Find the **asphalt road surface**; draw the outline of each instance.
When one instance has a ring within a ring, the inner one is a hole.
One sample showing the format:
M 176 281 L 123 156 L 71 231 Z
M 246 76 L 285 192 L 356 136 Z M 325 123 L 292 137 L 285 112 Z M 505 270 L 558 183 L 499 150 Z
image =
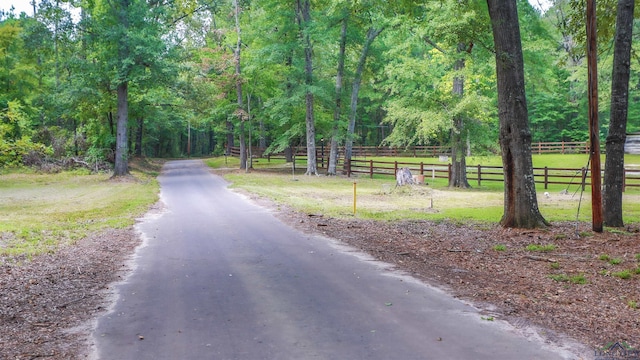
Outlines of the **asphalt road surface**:
M 245 360 L 270 359 L 296 360 L 313 359 L 401 359 L 570 359 L 575 357 L 565 350 L 546 345 L 529 329 L 518 329 L 482 314 L 474 307 L 455 299 L 443 292 L 397 272 L 387 266 L 326 238 L 302 233 L 277 220 L 270 211 L 229 190 L 223 179 L 210 173 L 199 160 L 168 162 L 160 178 L 161 197 L 167 208 L 162 214 L 145 219 L 139 226 L 146 243 L 137 251 L 133 273 L 117 287 L 118 297 L 110 312 L 98 319 L 94 333 L 95 347 L 94 358 L 119 360 L 166 359 L 174 360 L 185 359 Z

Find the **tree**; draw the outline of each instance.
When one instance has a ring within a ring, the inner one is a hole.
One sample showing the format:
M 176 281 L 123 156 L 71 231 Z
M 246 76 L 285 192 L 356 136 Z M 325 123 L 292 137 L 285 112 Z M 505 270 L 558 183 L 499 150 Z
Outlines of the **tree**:
M 339 44 L 338 63 L 337 68 L 335 88 L 335 104 L 331 137 L 329 162 L 327 169 L 327 175 L 337 175 L 337 165 L 339 138 L 340 121 L 342 104 L 342 92 L 344 73 L 345 56 L 346 48 L 347 30 L 349 15 L 348 10 L 345 10 L 340 20 L 341 28 Z
M 617 12 L 611 92 L 611 102 L 609 132 L 606 141 L 606 155 L 604 177 L 603 206 L 603 218 L 605 226 L 620 227 L 624 225 L 622 214 L 622 193 L 625 173 L 624 168 L 624 146 L 626 138 L 626 129 L 628 110 L 628 101 L 631 47 L 632 43 L 634 0 L 618 0 Z
M 240 133 L 240 169 L 247 169 L 247 157 L 245 136 L 244 132 L 245 128 L 244 123 L 247 118 L 247 114 L 244 109 L 243 100 L 241 69 L 241 51 L 242 43 L 240 22 L 239 20 L 240 8 L 238 5 L 238 0 L 233 0 L 233 7 L 235 23 L 235 27 L 237 35 L 237 41 L 234 50 L 235 78 L 235 82 L 237 101 L 237 106 L 236 115 L 239 119 L 240 125 L 239 129 Z
M 165 71 L 165 57 L 169 55 L 168 42 L 163 41 L 162 37 L 166 19 L 171 13 L 170 9 L 156 3 L 156 7 L 152 7 L 142 0 L 91 1 L 90 16 L 88 20 L 90 38 L 95 58 L 87 59 L 88 63 L 97 59 L 96 71 L 101 74 L 102 80 L 108 84 L 109 89 L 115 88 L 117 100 L 116 140 L 114 177 L 128 175 L 129 137 L 128 133 L 129 121 L 129 91 L 132 86 L 155 74 Z
M 532 228 L 548 226 L 548 222 L 542 217 L 538 207 L 531 154 L 531 135 L 528 125 L 527 105 L 525 91 L 523 59 L 516 0 L 487 0 L 494 38 L 498 97 L 498 107 L 500 126 L 499 140 L 500 144 L 504 171 L 504 213 L 500 222 L 503 227 Z
M 306 87 L 305 92 L 305 104 L 306 114 L 305 118 L 306 128 L 307 164 L 306 175 L 318 174 L 317 169 L 315 138 L 314 99 L 314 95 L 311 88 L 313 85 L 313 48 L 310 37 L 310 25 L 311 20 L 310 9 L 310 0 L 297 0 L 296 7 L 296 17 L 299 27 L 300 35 L 303 41 L 305 64 L 305 78 L 304 82 Z
M 350 165 L 347 164 L 351 159 L 352 154 L 353 138 L 355 128 L 357 109 L 358 98 L 365 64 L 369 51 L 371 45 L 375 39 L 385 28 L 384 26 L 378 28 L 374 27 L 370 27 L 367 32 L 364 44 L 357 65 L 352 87 L 349 121 L 345 143 L 345 167 Z

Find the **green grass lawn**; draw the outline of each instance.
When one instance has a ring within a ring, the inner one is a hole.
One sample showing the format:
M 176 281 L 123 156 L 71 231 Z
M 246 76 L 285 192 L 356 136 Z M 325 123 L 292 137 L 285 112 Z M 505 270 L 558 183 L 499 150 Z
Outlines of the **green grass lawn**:
M 74 242 L 91 232 L 109 228 L 122 228 L 133 225 L 135 218 L 145 213 L 158 197 L 158 184 L 154 177 L 134 172 L 137 180 L 110 180 L 107 174 L 91 174 L 82 171 L 42 174 L 22 170 L 0 174 L 0 255 L 32 255 L 53 250 L 61 244 Z
M 483 182 L 482 186 L 466 190 L 448 189 L 446 179 L 426 179 L 428 186 L 411 186 L 396 188 L 394 177 L 376 176 L 372 179 L 366 174 L 355 174 L 351 178 L 302 175 L 305 169 L 303 165 L 298 164 L 298 171 L 294 174 L 289 163 L 277 162 L 267 163 L 261 160 L 253 165 L 257 171 L 228 173 L 225 177 L 232 182 L 232 187 L 245 190 L 290 206 L 301 211 L 337 217 L 354 217 L 384 220 L 417 219 L 488 222 L 494 223 L 499 221 L 503 213 L 503 182 Z M 551 185 L 545 190 L 541 184 L 537 189 L 540 210 L 545 218 L 551 222 L 564 221 L 591 221 L 590 189 L 582 194 L 578 180 L 575 185 Z M 579 168 L 586 165 L 586 157 L 581 155 L 535 155 L 534 167 L 547 167 Z M 624 193 L 624 215 L 626 223 L 637 223 L 640 218 L 640 188 Z M 394 158 L 384 158 L 385 161 L 414 162 L 438 161 L 438 159 Z M 221 165 L 221 158 L 207 160 L 210 167 L 238 167 L 238 162 Z M 499 157 L 470 158 L 485 164 L 502 164 Z M 640 162 L 640 156 L 633 156 L 626 160 Z M 355 216 L 354 211 L 354 181 L 355 185 Z M 561 194 L 561 190 L 568 190 L 568 194 Z M 543 192 L 550 192 L 546 197 Z

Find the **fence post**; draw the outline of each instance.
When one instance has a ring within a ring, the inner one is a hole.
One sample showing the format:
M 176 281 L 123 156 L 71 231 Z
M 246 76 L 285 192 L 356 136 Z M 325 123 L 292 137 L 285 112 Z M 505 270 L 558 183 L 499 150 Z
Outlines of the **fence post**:
M 544 189 L 548 189 L 548 168 L 549 167 L 545 166 L 544 171 Z
M 479 187 L 481 186 L 481 182 L 482 176 L 481 177 L 482 168 L 480 164 L 478 164 L 477 167 L 477 182 Z
M 424 175 L 424 164 L 421 160 L 420 165 L 420 175 Z
M 448 166 L 448 183 L 451 183 L 452 164 L 449 163 Z
M 370 177 L 372 180 L 373 176 L 373 160 L 369 160 L 370 162 Z
M 398 162 L 396 161 L 394 161 L 394 177 L 395 177 L 398 171 Z
M 586 184 L 587 170 L 584 166 L 581 170 L 582 174 L 582 191 L 585 191 L 586 187 Z

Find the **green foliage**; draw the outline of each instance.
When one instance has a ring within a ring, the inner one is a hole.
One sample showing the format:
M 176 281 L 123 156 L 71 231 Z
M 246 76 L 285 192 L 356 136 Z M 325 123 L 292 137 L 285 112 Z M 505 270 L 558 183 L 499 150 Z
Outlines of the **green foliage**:
M 291 146 L 305 146 L 305 93 L 313 92 L 317 139 L 330 139 L 336 107 L 335 91 L 340 25 L 347 18 L 346 58 L 337 138 L 342 146 L 346 137 L 346 122 L 354 73 L 368 28 L 386 28 L 369 50 L 358 103 L 354 141 L 356 145 L 449 144 L 454 117 L 464 119 L 463 137 L 467 136 L 474 156 L 498 153 L 494 56 L 486 3 L 479 1 L 446 1 L 420 3 L 367 1 L 351 2 L 313 2 L 311 22 L 304 26 L 313 43 L 314 84 L 305 86 L 303 50 L 295 17 L 295 4 L 280 1 L 240 2 L 239 18 L 243 40 L 240 79 L 236 78 L 232 50 L 237 39 L 231 2 L 180 1 L 168 4 L 154 2 L 95 0 L 61 4 L 50 1 L 39 2 L 37 15 L 0 19 L 0 107 L 3 117 L 0 131 L 15 141 L 30 141 L 51 148 L 54 156 L 82 156 L 112 160 L 115 147 L 116 86 L 123 81 L 129 81 L 129 132 L 131 152 L 149 156 L 186 157 L 189 129 L 192 137 L 190 155 L 222 154 L 229 134 L 236 142 L 240 135 L 237 117 L 236 79 L 242 81 L 245 110 L 251 112 L 251 120 L 244 123 L 245 135 L 252 134 L 252 144 L 276 152 Z M 580 6 L 559 1 L 545 14 L 538 13 L 526 2 L 518 2 L 532 141 L 586 140 L 586 74 L 579 34 L 584 29 Z M 614 2 L 599 6 L 601 87 L 607 89 L 612 65 L 610 47 L 614 12 L 605 9 Z M 640 131 L 640 86 L 631 80 L 628 131 Z M 609 106 L 608 91 L 601 91 L 602 136 L 605 136 Z M 453 79 L 464 79 L 463 97 L 452 94 Z M 20 110 L 19 123 L 6 121 L 10 101 L 12 111 Z M 83 18 L 74 20 L 68 8 L 83 7 Z M 640 65 L 632 62 L 631 79 L 638 79 Z
M 26 156 L 31 155 L 41 159 L 46 155 L 51 154 L 50 149 L 41 144 L 31 142 L 28 138 L 12 141 L 0 140 L 0 167 L 18 167 L 23 165 L 24 159 Z

